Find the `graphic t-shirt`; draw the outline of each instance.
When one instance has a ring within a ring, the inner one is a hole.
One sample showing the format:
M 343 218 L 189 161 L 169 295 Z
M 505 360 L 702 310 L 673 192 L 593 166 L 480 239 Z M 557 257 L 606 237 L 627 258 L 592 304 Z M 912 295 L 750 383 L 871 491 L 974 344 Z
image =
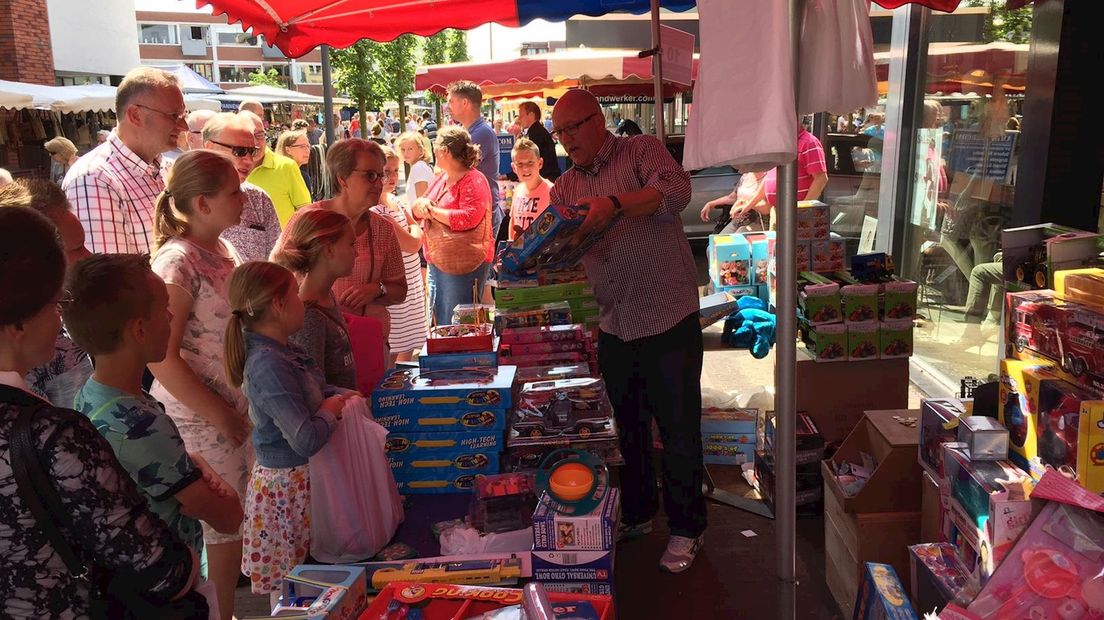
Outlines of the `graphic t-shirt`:
M 554 184 L 543 178 L 541 183 L 534 190 L 529 190 L 524 183 L 518 183 L 514 190 L 510 213 L 511 221 L 509 240 L 512 241 L 519 235 L 548 207 L 550 192 Z

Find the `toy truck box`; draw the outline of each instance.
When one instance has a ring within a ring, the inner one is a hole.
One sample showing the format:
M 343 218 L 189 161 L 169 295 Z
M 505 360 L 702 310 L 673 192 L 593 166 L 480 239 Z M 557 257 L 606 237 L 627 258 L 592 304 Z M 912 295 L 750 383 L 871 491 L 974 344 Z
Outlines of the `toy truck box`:
M 855 323 L 847 325 L 848 343 L 848 361 L 879 359 L 880 339 L 879 325 L 876 321 L 872 323 Z
M 1050 223 L 1003 230 L 1001 247 L 1003 255 L 1002 261 L 1007 291 L 1017 291 L 1052 288 L 1053 283 L 1052 274 L 1059 270 L 1081 267 L 1099 255 L 1104 248 L 1100 235 Z
M 441 414 L 450 415 L 454 412 L 477 412 L 489 409 L 505 409 L 512 406 L 512 391 L 516 367 L 504 365 L 494 368 L 430 371 L 424 372 L 419 369 L 394 369 L 384 376 L 372 396 L 373 414 L 378 418 L 396 413 L 421 412 L 427 414 Z
M 910 320 L 916 316 L 918 283 L 912 281 L 904 280 L 892 280 L 881 284 L 882 306 L 881 316 L 887 321 Z
M 752 284 L 751 254 L 751 246 L 743 235 L 734 234 L 732 235 L 710 235 L 707 250 L 707 255 L 710 275 L 715 286 L 740 286 Z
M 544 501 L 539 502 L 533 514 L 533 551 L 607 551 L 613 549 L 616 542 L 616 534 L 621 511 L 619 490 L 611 486 L 602 500 L 590 513 L 583 515 L 566 515 L 555 511 Z
M 519 390 L 516 408 L 511 426 L 511 436 L 537 437 L 552 436 L 563 436 L 585 438 L 593 436 L 613 435 L 613 409 L 606 393 L 604 380 L 594 378 L 577 378 L 526 383 Z
M 598 232 L 578 239 L 575 234 L 587 215 L 586 209 L 575 206 L 559 205 L 550 205 L 540 216 L 501 253 L 500 260 L 503 268 L 513 273 L 530 273 L 536 270 L 548 268 L 556 269 L 569 267 L 577 263 L 601 236 Z
M 356 620 L 368 605 L 365 568 L 354 566 L 313 565 L 305 564 L 294 567 L 284 579 L 279 600 L 273 611 L 274 616 L 292 614 L 310 620 Z
M 601 551 L 560 551 L 532 550 L 533 579 L 537 581 L 578 582 L 594 582 L 613 583 L 615 550 Z
M 485 432 L 443 432 L 389 433 L 384 445 L 389 464 L 394 472 L 413 470 L 441 472 L 445 470 L 486 473 L 498 459 L 503 446 L 503 437 L 500 431 Z
M 880 350 L 879 357 L 883 359 L 912 357 L 913 349 L 913 322 L 910 318 L 905 320 L 884 321 L 879 324 L 879 332 Z
M 1104 389 L 1104 314 L 1090 307 L 1061 299 L 1052 291 L 1029 291 L 1018 293 L 1011 293 L 1006 296 L 1006 328 L 1007 356 L 1019 359 L 1041 358 L 1053 362 L 1067 380 L 1098 390 Z
M 803 327 L 806 344 L 813 354 L 816 362 L 846 362 L 848 358 L 848 337 L 847 326 L 841 323 Z
M 810 272 L 800 272 L 798 280 L 799 289 L 798 305 L 809 324 L 815 326 L 842 322 L 840 288 L 838 284 L 818 274 Z
M 831 274 L 833 280 L 840 284 L 840 290 L 844 323 L 851 324 L 876 323 L 879 319 L 879 285 L 861 283 L 847 272 L 838 271 Z

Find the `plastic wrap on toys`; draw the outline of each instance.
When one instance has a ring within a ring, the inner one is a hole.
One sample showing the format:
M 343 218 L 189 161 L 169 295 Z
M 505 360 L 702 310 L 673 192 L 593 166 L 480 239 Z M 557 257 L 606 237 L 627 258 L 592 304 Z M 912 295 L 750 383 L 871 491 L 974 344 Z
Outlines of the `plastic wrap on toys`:
M 439 540 L 441 547 L 441 555 L 448 556 L 505 552 L 529 552 L 532 546 L 532 527 L 519 530 L 487 534 L 483 534 L 473 527 L 464 525 L 445 529 L 441 531 Z
M 612 421 L 613 410 L 606 393 L 604 382 L 600 379 L 590 378 L 581 378 L 527 383 L 520 389 L 511 436 L 541 437 L 550 435 L 584 437 L 611 435 L 615 432 Z

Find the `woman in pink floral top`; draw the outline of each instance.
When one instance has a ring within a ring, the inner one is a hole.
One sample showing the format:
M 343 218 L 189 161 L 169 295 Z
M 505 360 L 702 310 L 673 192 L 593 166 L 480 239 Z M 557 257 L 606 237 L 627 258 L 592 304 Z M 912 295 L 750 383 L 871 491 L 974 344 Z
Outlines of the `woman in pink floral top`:
M 448 274 L 438 266 L 442 257 L 435 257 L 426 244 L 426 259 L 429 266 L 429 296 L 435 324 L 450 324 L 453 310 L 458 305 L 475 303 L 474 291 L 482 292 L 494 254 L 494 245 L 491 222 L 492 198 L 486 178 L 476 167 L 480 159 L 479 148 L 473 144 L 467 131 L 459 127 L 447 127 L 439 130 L 435 145 L 437 164 L 443 171 L 430 185 L 425 195 L 414 202 L 412 210 L 414 216 L 432 226 L 443 225 L 456 232 L 481 228 L 485 241 L 485 262 L 468 274 Z

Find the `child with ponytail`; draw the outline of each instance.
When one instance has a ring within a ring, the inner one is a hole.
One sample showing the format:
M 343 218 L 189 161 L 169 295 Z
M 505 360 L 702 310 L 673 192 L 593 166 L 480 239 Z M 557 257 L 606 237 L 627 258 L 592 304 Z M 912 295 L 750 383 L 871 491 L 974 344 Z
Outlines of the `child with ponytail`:
M 339 421 L 346 399 L 359 394 L 327 384 L 313 359 L 288 339 L 303 327 L 304 309 L 295 277 L 285 268 L 269 262 L 249 262 L 235 269 L 229 284 L 229 299 L 233 310 L 225 332 L 225 371 L 230 384 L 241 387 L 249 401 L 249 414 L 253 424 L 252 438 L 257 458 L 245 496 L 245 521 L 241 572 L 249 576 L 253 594 L 269 593 L 274 604 L 285 575 L 304 560 L 310 547 L 310 481 L 307 460 L 326 444 Z
M 166 283 L 172 320 L 168 349 L 163 361 L 148 365 L 156 379 L 150 391 L 174 421 L 189 453 L 198 454 L 242 497 L 253 461 L 245 399 L 238 389 L 227 384 L 222 371 L 222 338 L 231 313 L 226 290 L 231 272 L 241 261 L 233 247 L 219 237 L 226 229 L 239 223 L 243 205 L 241 186 L 233 163 L 222 155 L 205 149 L 183 153 L 174 164 L 165 189 L 156 201 L 154 214 L 155 236 L 152 270 Z M 241 530 L 223 534 L 203 522 L 203 537 L 207 552 L 209 579 L 215 586 L 223 619 L 229 620 L 234 610 L 234 596 L 241 559 Z
M 337 278 L 351 274 L 356 256 L 354 229 L 347 217 L 334 211 L 316 208 L 307 208 L 295 213 L 282 233 L 272 253 L 272 261 L 292 271 L 298 280 L 297 289 L 305 307 L 303 328 L 290 337 L 291 342 L 305 350 L 320 368 L 327 383 L 352 390 L 356 390 L 356 369 L 348 333 L 348 326 L 332 292 L 333 285 Z

